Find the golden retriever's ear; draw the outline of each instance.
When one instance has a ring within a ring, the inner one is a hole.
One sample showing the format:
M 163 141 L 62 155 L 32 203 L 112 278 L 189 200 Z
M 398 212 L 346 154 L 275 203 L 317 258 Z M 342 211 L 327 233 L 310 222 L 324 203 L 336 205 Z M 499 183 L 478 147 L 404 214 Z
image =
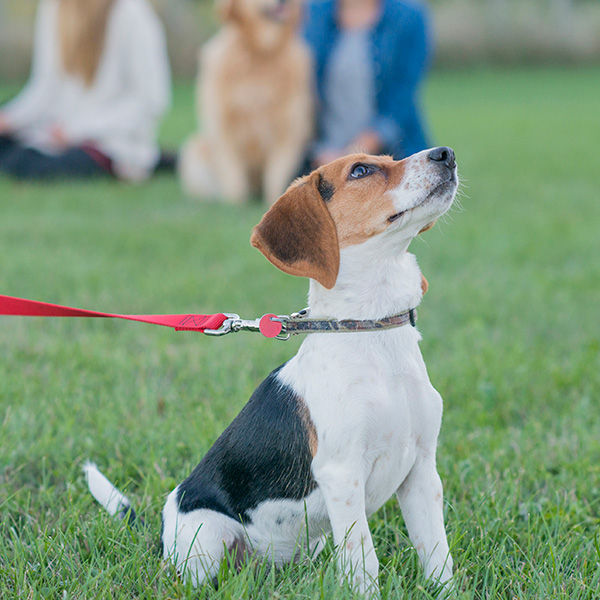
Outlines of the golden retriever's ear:
M 234 20 L 236 12 L 236 0 L 216 0 L 216 9 L 217 15 L 220 21 L 224 23 Z
M 340 255 L 336 227 L 324 200 L 317 187 L 318 173 L 312 175 L 291 186 L 279 199 L 263 217 L 260 223 L 254 228 L 251 238 L 251 244 L 263 253 L 270 262 L 286 273 L 314 279 L 330 290 L 335 284 L 339 269 Z

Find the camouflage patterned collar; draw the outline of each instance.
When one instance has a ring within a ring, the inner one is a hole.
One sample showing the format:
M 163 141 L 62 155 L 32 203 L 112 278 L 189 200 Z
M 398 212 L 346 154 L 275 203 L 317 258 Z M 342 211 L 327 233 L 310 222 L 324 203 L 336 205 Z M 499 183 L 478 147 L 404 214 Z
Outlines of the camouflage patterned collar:
M 414 327 L 416 323 L 417 316 L 416 309 L 411 309 L 395 315 L 375 320 L 368 319 L 364 320 L 342 319 L 344 320 L 330 319 L 311 319 L 306 317 L 310 309 L 305 309 L 291 315 L 288 319 L 282 318 L 283 328 L 282 335 L 291 335 L 307 333 L 352 332 L 370 332 L 384 330 L 403 326 L 410 323 Z
M 213 336 L 220 336 L 241 331 L 261 332 L 265 337 L 283 340 L 288 340 L 292 335 L 317 333 L 375 332 L 403 326 L 409 323 L 414 327 L 416 322 L 417 314 L 414 308 L 391 316 L 376 320 L 330 319 L 312 319 L 308 317 L 310 309 L 306 308 L 290 315 L 265 314 L 261 318 L 249 320 L 243 319 L 233 313 L 222 313 L 227 317 L 218 329 L 206 329 L 203 333 Z

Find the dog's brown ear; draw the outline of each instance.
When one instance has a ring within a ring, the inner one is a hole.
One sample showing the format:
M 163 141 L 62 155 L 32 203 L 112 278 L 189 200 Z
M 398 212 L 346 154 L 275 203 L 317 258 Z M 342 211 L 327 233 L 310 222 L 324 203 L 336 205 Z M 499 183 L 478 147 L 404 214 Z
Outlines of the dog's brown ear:
M 336 226 L 317 187 L 318 173 L 312 175 L 291 186 L 277 201 L 263 217 L 260 223 L 254 228 L 251 238 L 251 244 L 263 253 L 270 262 L 286 273 L 314 279 L 329 289 L 334 286 L 338 275 L 340 258 Z

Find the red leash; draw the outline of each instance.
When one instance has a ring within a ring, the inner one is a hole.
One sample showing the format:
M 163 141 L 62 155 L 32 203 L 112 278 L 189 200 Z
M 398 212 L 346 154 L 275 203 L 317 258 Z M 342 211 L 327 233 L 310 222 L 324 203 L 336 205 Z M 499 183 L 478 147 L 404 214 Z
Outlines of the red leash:
M 308 309 L 287 315 L 264 314 L 261 318 L 247 320 L 234 313 L 220 313 L 208 315 L 198 314 L 154 315 L 132 315 L 98 312 L 3 295 L 0 295 L 0 315 L 54 317 L 77 317 L 116 318 L 170 327 L 178 331 L 195 331 L 214 336 L 220 336 L 241 331 L 260 332 L 264 337 L 286 340 L 292 335 L 314 333 L 340 332 L 338 333 L 380 331 L 405 325 L 409 323 L 414 327 L 416 319 L 416 310 L 411 308 L 400 313 L 378 319 L 342 319 L 310 318 Z
M 177 331 L 187 331 L 210 332 L 219 330 L 229 316 L 222 313 L 208 315 L 194 314 L 154 315 L 130 315 L 106 313 L 69 307 L 3 295 L 0 295 L 0 315 L 58 317 L 83 317 L 106 318 L 117 318 L 164 326 L 172 327 Z

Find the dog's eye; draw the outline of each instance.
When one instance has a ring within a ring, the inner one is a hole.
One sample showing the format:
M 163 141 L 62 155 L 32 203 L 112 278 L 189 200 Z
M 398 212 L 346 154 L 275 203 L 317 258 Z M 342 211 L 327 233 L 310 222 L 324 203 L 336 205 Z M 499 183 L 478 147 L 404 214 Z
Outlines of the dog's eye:
M 350 179 L 359 179 L 370 175 L 376 171 L 377 167 L 374 165 L 359 163 L 352 166 L 349 176 Z

